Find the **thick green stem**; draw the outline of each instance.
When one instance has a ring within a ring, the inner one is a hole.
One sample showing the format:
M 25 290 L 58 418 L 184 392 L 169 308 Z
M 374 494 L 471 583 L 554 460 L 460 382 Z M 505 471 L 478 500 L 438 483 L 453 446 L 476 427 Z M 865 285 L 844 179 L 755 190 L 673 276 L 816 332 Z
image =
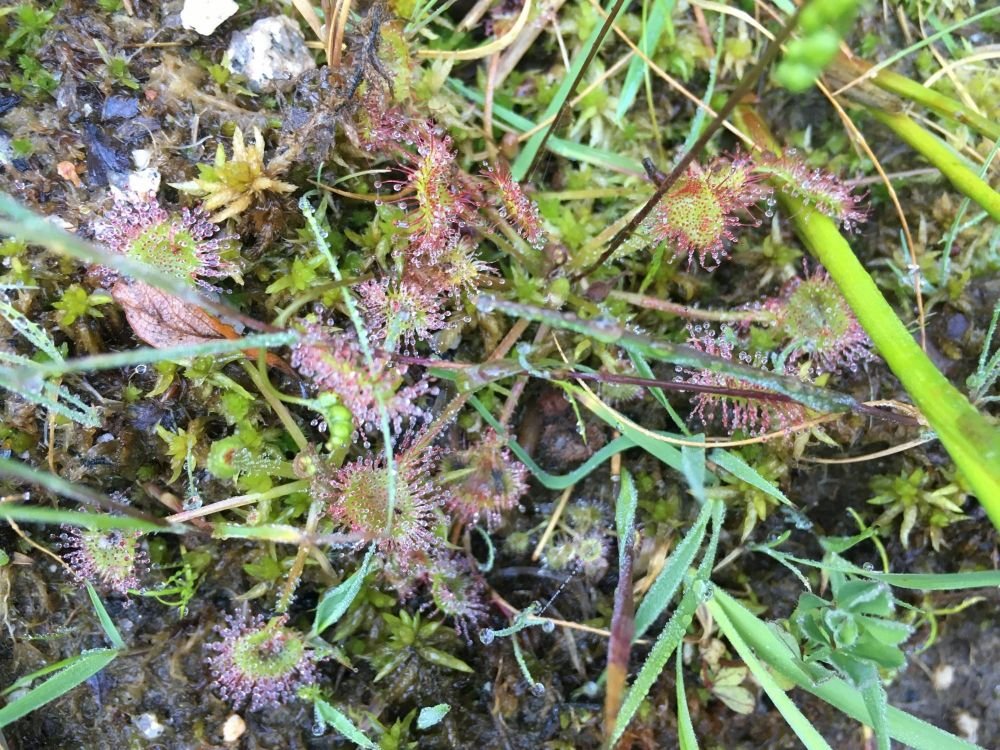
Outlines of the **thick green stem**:
M 779 192 L 779 199 L 792 220 L 801 239 L 834 279 L 863 327 L 889 366 L 933 428 L 956 464 L 966 477 L 995 526 L 1000 530 L 1000 434 L 935 367 L 887 302 L 832 220 L 792 196 Z M 754 111 L 747 107 L 737 113 L 742 127 L 753 133 L 756 141 L 776 152 L 780 150 L 767 128 Z
M 1000 222 L 1000 195 L 995 191 L 968 166 L 966 162 L 941 140 L 929 133 L 905 114 L 890 113 L 872 108 L 870 114 L 888 127 L 898 136 L 946 176 L 953 186 L 981 206 L 996 221 Z
M 897 95 L 927 108 L 940 115 L 966 125 L 993 140 L 1000 140 L 1000 124 L 992 121 L 951 98 L 917 82 L 889 70 L 878 70 L 870 79 L 872 83 L 883 90 Z M 856 60 L 846 61 L 845 65 L 854 69 L 861 75 L 873 67 L 866 63 Z

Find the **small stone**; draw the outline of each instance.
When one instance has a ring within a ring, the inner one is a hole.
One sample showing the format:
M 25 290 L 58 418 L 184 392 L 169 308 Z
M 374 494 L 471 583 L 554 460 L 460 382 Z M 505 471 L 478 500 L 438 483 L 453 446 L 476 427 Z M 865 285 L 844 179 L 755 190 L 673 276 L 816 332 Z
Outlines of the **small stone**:
M 304 72 L 315 68 L 315 63 L 308 51 L 304 37 L 295 23 L 286 16 L 276 16 L 259 20 L 247 30 L 234 32 L 227 53 L 231 72 L 245 76 L 250 90 L 259 93 L 267 93 L 290 90 L 294 85 L 295 80 Z
M 946 691 L 951 688 L 955 678 L 955 670 L 953 666 L 946 664 L 942 664 L 935 669 L 932 675 L 932 683 L 935 690 L 940 691 Z
M 180 15 L 182 25 L 187 29 L 196 31 L 200 35 L 209 36 L 225 21 L 237 12 L 239 8 L 235 0 L 186 0 Z
M 955 718 L 955 722 L 959 735 L 968 741 L 974 744 L 978 743 L 979 737 L 978 737 L 981 721 L 965 711 L 959 711 Z
M 246 730 L 246 726 L 245 722 L 240 715 L 234 713 L 229 716 L 225 722 L 222 729 L 223 739 L 225 743 L 234 743 L 239 740 Z
M 165 732 L 166 728 L 159 721 L 155 714 L 151 713 L 144 713 L 132 719 L 134 724 L 145 739 L 150 740 L 154 740 L 158 738 Z

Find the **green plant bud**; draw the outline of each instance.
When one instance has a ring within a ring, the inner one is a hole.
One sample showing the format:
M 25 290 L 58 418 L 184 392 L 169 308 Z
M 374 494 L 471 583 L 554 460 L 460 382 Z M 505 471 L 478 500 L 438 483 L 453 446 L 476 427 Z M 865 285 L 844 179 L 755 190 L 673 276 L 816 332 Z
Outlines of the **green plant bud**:
M 828 22 L 828 16 L 824 7 L 825 3 L 818 0 L 814 0 L 805 6 L 799 16 L 798 27 L 804 34 L 810 35 L 821 30 L 827 26 Z
M 823 0 L 813 2 L 823 14 L 828 24 L 839 32 L 844 33 L 850 30 L 860 5 L 859 0 Z
M 801 62 L 795 62 L 788 60 L 784 60 L 776 68 L 773 75 L 775 81 L 781 86 L 794 93 L 800 93 L 809 89 L 814 83 L 818 76 L 819 70 L 812 66 Z
M 801 41 L 806 42 L 804 53 L 801 57 L 797 58 L 798 61 L 812 65 L 816 68 L 821 70 L 831 61 L 838 51 L 840 40 L 839 36 L 833 29 L 824 29 Z
M 219 479 L 231 479 L 236 476 L 239 470 L 234 461 L 237 453 L 245 449 L 239 438 L 232 436 L 213 442 L 206 463 L 206 469 L 214 476 Z

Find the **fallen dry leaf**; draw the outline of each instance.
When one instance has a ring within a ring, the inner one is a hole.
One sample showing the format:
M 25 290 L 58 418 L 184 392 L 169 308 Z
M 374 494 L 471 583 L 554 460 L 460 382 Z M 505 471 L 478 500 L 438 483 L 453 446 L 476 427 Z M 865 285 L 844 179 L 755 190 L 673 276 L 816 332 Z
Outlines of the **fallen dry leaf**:
M 130 325 L 138 338 L 154 348 L 167 348 L 189 344 L 196 344 L 219 339 L 240 339 L 240 335 L 235 329 L 216 318 L 201 308 L 143 282 L 118 280 L 111 288 L 111 296 L 122 308 Z M 275 354 L 268 353 L 266 359 L 268 364 L 290 373 L 294 372 L 287 363 Z M 248 349 L 243 353 L 250 357 L 257 357 L 257 349 Z
M 142 282 L 117 281 L 111 289 L 111 296 L 123 309 L 130 325 L 139 339 L 156 348 L 164 348 L 201 343 L 222 338 L 239 338 L 236 332 L 200 308 L 163 291 Z M 231 331 L 233 335 L 226 335 L 224 329 Z
M 71 161 L 62 161 L 57 164 L 57 173 L 65 180 L 77 187 L 82 187 L 82 181 L 81 181 L 75 166 Z

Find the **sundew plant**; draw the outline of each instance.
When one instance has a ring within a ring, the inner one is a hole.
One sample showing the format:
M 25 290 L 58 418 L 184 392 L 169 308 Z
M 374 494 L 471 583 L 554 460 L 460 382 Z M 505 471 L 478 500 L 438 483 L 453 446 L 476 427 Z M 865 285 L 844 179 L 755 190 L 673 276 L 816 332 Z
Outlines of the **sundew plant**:
M 0 612 L 6 632 L 0 669 L 0 745 L 15 747 L 304 747 L 421 748 L 910 747 L 937 750 L 997 746 L 1000 732 L 985 707 L 995 702 L 1000 508 L 1000 304 L 1000 195 L 995 191 L 1000 82 L 994 63 L 1000 11 L 973 3 L 903 2 L 889 12 L 858 0 L 738 3 L 661 0 L 550 3 L 256 0 L 208 23 L 187 4 L 65 0 L 0 8 L 0 389 Z

